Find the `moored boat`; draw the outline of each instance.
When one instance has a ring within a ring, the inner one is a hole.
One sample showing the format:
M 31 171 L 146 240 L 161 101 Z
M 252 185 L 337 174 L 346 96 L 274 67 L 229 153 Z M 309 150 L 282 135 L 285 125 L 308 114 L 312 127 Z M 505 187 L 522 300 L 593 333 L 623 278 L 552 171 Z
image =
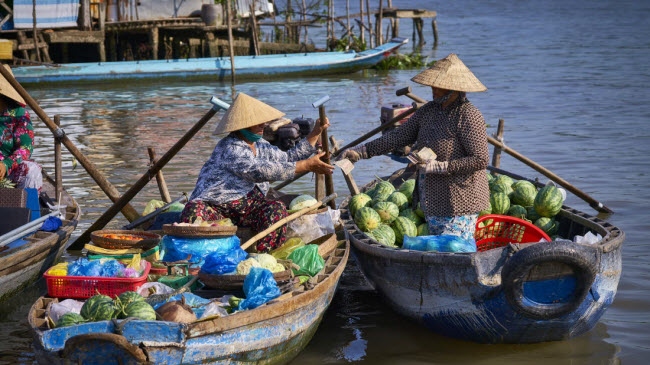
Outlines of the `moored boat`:
M 434 332 L 451 337 L 483 343 L 530 343 L 568 339 L 584 333 L 593 328 L 614 299 L 621 273 L 621 248 L 625 235 L 620 229 L 607 222 L 564 205 L 556 218 L 560 224 L 559 236 L 570 238 L 590 231 L 601 235 L 603 239 L 593 244 L 583 244 L 566 241 L 558 241 L 509 245 L 480 252 L 462 253 L 424 252 L 387 247 L 370 238 L 359 229 L 348 212 L 349 197 L 340 206 L 347 236 L 362 273 L 395 311 L 424 325 Z M 401 169 L 388 179 L 394 184 L 409 177 Z M 371 182 L 362 189 L 366 191 L 372 186 Z

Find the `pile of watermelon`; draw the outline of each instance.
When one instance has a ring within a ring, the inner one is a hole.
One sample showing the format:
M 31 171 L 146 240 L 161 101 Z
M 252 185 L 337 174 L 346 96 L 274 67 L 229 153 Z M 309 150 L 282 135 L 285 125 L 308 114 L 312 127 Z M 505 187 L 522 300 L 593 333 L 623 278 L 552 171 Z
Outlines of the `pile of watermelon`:
M 124 319 L 130 317 L 134 317 L 141 320 L 156 320 L 156 313 L 152 306 L 145 302 L 144 298 L 137 293 L 131 291 L 127 291 L 117 296 L 114 300 L 105 295 L 96 295 L 88 299 L 83 305 L 79 314 L 75 313 L 67 313 L 60 317 L 56 325 L 57 328 L 80 324 L 83 323 L 110 320 L 115 318 L 120 319 Z
M 412 237 L 428 235 L 428 228 L 424 218 L 424 212 L 419 208 L 415 210 L 411 209 L 415 180 L 410 179 L 402 182 L 397 190 L 389 181 L 380 181 L 364 193 L 357 194 L 351 198 L 348 206 L 350 215 L 361 230 L 370 238 L 386 246 L 393 247 L 401 247 L 405 234 Z
M 533 183 L 524 180 L 516 181 L 509 177 L 504 175 L 494 176 L 487 172 L 490 190 L 490 205 L 488 209 L 480 212 L 479 216 L 490 214 L 508 215 L 531 222 L 541 229 L 552 238 L 557 235 L 559 224 L 555 217 L 560 211 L 563 205 L 564 197 L 560 189 L 552 185 L 548 185 L 538 190 Z

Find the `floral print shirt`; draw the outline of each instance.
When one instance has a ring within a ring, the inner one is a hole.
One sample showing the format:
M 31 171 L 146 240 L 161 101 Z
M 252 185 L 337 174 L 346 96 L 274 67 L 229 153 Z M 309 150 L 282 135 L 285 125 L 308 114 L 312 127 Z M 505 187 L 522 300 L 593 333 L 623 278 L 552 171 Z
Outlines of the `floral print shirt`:
M 216 204 L 220 204 L 241 198 L 251 191 L 257 186 L 265 195 L 269 188 L 269 181 L 287 180 L 295 175 L 296 161 L 305 159 L 315 152 L 315 148 L 304 138 L 293 148 L 286 153 L 263 139 L 255 142 L 255 155 L 246 142 L 237 137 L 235 133 L 231 133 L 218 142 L 211 156 L 201 169 L 196 186 L 189 200 L 201 200 Z
M 34 133 L 30 117 L 23 105 L 19 107 L 7 109 L 0 114 L 0 162 L 4 164 L 8 175 L 21 163 L 29 159 L 33 150 Z

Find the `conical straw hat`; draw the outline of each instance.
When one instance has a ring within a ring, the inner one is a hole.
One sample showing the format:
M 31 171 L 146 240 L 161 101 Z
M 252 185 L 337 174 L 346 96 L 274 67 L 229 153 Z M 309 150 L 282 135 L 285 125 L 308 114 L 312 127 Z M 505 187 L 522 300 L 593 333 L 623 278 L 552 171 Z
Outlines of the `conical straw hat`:
M 0 95 L 3 95 L 19 103 L 24 105 L 25 103 L 24 99 L 20 95 L 2 75 L 0 75 Z M 3 65 L 5 69 L 9 71 L 9 73 L 13 74 L 9 66 Z
M 420 84 L 443 89 L 466 92 L 480 92 L 488 90 L 465 65 L 456 55 L 452 53 L 446 57 L 438 61 L 430 68 L 421 72 L 410 80 Z
M 240 92 L 226 112 L 215 130 L 213 134 L 222 134 L 250 127 L 271 121 L 280 118 L 286 114 L 246 94 Z

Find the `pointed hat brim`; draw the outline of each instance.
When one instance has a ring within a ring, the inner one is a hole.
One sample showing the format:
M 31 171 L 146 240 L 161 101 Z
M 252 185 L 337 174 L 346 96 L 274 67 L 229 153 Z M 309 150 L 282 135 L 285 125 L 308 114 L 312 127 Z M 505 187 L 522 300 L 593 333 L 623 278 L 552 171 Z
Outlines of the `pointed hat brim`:
M 0 95 L 3 95 L 23 105 L 25 104 L 25 101 L 9 82 L 9 81 L 5 79 L 1 74 L 0 76 Z M 3 65 L 7 71 L 13 75 L 13 73 L 8 65 Z
M 446 57 L 438 61 L 430 68 L 423 71 L 412 78 L 412 81 L 420 84 L 448 90 L 467 92 L 480 92 L 488 90 L 469 69 L 456 55 L 452 53 Z
M 244 93 L 239 93 L 218 124 L 213 134 L 223 134 L 238 130 L 247 128 L 274 120 L 284 116 L 284 113 Z

